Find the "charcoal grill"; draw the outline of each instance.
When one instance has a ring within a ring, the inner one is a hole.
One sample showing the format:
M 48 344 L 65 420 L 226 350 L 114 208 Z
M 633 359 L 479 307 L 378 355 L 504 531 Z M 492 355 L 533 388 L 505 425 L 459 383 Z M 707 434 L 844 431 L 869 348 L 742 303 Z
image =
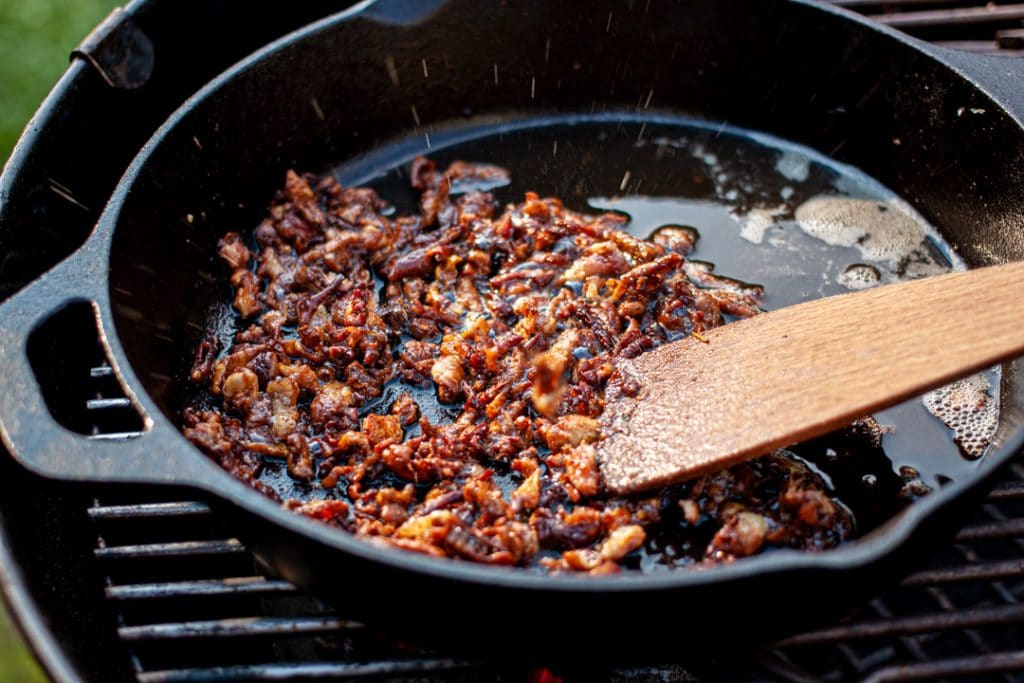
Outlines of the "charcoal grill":
M 872 599 L 837 625 L 794 636 L 761 650 L 720 658 L 610 670 L 523 670 L 514 661 L 475 662 L 393 641 L 323 605 L 286 582 L 264 575 L 225 521 L 200 500 L 182 500 L 163 488 L 121 490 L 41 482 L 0 456 L 0 577 L 9 603 L 50 676 L 59 681 L 296 681 L 377 678 L 392 680 L 592 680 L 877 681 L 946 679 L 1021 680 L 1024 670 L 1024 459 L 1008 465 L 1000 482 L 954 541 L 896 589 Z M 251 7 L 241 19 L 224 2 L 144 2 L 134 6 L 132 24 L 118 14 L 86 41 L 64 77 L 62 95 L 40 113 L 14 157 L 25 178 L 46 178 L 44 185 L 16 184 L 4 201 L 0 242 L 0 297 L 8 294 L 70 252 L 83 239 L 129 159 L 174 106 L 221 69 L 281 33 L 349 3 L 319 3 L 317 9 L 292 9 L 288 17 Z M 98 343 L 83 343 L 92 327 L 89 308 L 68 307 L 34 335 L 30 351 L 62 359 L 47 390 L 51 407 L 69 429 L 109 438 L 138 429 L 137 417 L 120 391 Z M 910 0 L 900 3 L 836 0 L 883 22 L 945 46 L 1015 56 L 1024 56 L 1024 4 Z M 153 66 L 145 100 L 110 76 L 147 72 Z M 152 40 L 158 60 L 150 66 L 136 49 L 140 34 Z

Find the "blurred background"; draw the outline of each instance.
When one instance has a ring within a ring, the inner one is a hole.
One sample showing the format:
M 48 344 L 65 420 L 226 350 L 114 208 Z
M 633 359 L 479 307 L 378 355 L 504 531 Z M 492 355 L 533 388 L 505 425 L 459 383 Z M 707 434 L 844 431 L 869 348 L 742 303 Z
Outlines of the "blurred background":
M 26 123 L 68 64 L 68 56 L 73 47 L 118 3 L 112 0 L 0 0 L 0 165 L 4 164 Z M 46 680 L 14 629 L 4 609 L 0 603 L 0 683 L 39 683 Z
M 113 0 L 0 0 L 0 161 L 5 163 L 13 146 L 31 115 L 67 66 L 69 51 L 118 3 Z

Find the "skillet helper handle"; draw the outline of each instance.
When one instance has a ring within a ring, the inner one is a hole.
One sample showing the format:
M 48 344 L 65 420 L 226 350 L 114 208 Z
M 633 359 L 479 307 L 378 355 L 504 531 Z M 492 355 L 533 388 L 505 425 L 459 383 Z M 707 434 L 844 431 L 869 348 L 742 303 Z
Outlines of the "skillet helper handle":
M 999 105 L 1019 122 L 1024 124 L 1024 57 L 1013 57 L 976 53 L 920 42 L 921 47 L 943 61 L 950 64 L 963 75 L 989 93 Z
M 96 438 L 74 432 L 59 424 L 49 410 L 28 357 L 28 342 L 34 330 L 42 323 L 68 305 L 80 302 L 91 303 L 96 314 L 101 340 L 106 347 L 100 308 L 106 284 L 106 259 L 88 243 L 82 249 L 0 305 L 0 372 L 4 373 L 0 397 L 0 437 L 13 458 L 32 472 L 50 478 L 79 481 L 184 484 L 203 481 L 197 460 L 207 460 L 190 450 L 170 423 L 161 417 L 155 421 L 145 414 L 131 390 L 124 387 L 134 407 L 143 417 L 143 431 L 118 438 Z

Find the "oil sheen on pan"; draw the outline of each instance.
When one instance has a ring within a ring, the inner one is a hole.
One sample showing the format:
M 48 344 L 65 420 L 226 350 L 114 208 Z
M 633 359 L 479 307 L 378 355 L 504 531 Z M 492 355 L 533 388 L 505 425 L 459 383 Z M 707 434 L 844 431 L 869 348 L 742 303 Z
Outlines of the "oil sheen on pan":
M 184 413 L 186 435 L 225 468 L 295 510 L 372 540 L 432 555 L 547 572 L 659 571 L 729 562 L 761 552 L 826 550 L 876 526 L 909 502 L 968 468 L 983 454 L 998 421 L 998 369 L 865 419 L 839 433 L 649 495 L 617 498 L 603 491 L 592 454 L 604 385 L 619 359 L 742 316 L 812 298 L 963 267 L 951 249 L 910 206 L 869 178 L 809 150 L 753 133 L 679 120 L 611 121 L 596 117 L 477 127 L 466 123 L 419 138 L 404 139 L 320 176 L 289 172 L 262 225 L 220 241 L 235 312 L 197 349 L 192 400 Z

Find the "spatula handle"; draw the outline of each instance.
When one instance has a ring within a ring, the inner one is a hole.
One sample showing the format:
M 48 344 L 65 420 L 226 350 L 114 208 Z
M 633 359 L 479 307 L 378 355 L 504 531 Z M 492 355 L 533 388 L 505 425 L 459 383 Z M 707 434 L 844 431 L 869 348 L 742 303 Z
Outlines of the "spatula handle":
M 598 450 L 607 487 L 616 492 L 627 492 L 667 484 L 721 468 L 839 428 L 855 419 L 1013 357 L 1024 354 L 1024 263 L 1013 263 L 914 281 L 808 302 L 714 329 L 706 334 L 707 344 L 691 338 L 666 345 L 625 364 L 619 371 L 643 387 L 636 398 L 609 402 L 602 420 L 606 435 Z

